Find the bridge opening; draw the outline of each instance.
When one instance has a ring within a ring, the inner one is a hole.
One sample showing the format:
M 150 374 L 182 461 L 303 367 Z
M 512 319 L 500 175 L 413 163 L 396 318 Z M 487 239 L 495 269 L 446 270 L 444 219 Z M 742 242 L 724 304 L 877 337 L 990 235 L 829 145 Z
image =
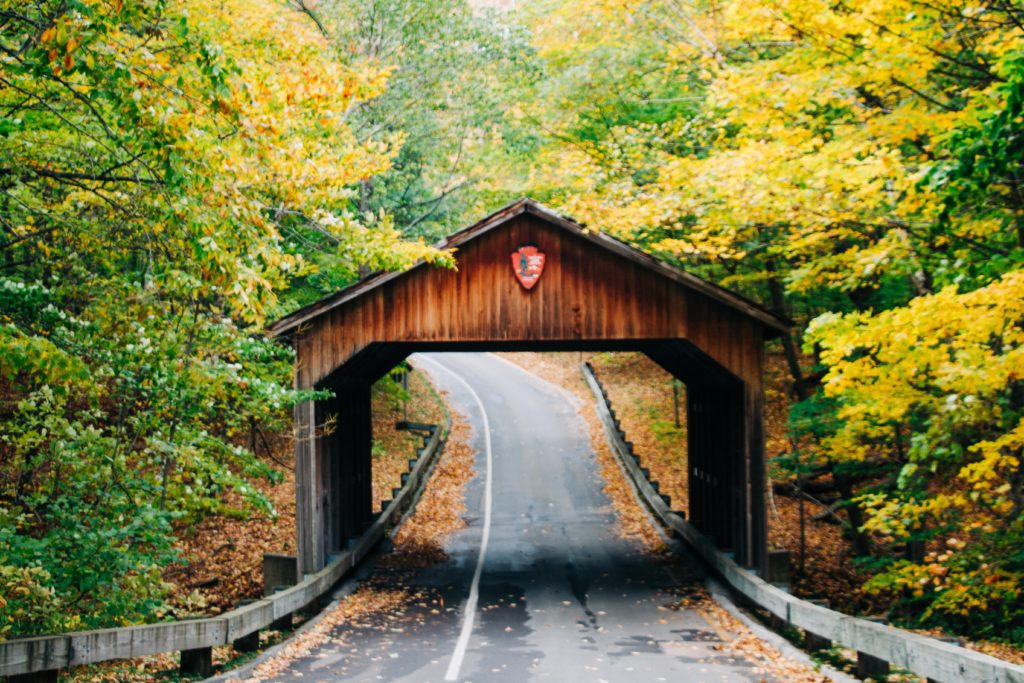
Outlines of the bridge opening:
M 679 340 L 654 340 L 644 343 L 592 340 L 567 346 L 561 343 L 523 342 L 378 344 L 364 352 L 352 366 L 330 375 L 316 386 L 334 392 L 334 399 L 316 403 L 315 425 L 332 424 L 332 433 L 318 436 L 319 445 L 324 451 L 321 479 L 324 557 L 341 551 L 349 540 L 358 536 L 373 520 L 376 512 L 370 500 L 371 479 L 370 460 L 373 415 L 368 409 L 370 388 L 405 360 L 426 354 L 442 358 L 448 354 L 484 353 L 511 354 L 526 352 L 553 353 L 582 361 L 597 352 L 630 352 L 643 354 L 681 384 L 680 405 L 681 418 L 687 425 L 687 444 L 679 451 L 677 462 L 688 478 L 688 499 L 675 499 L 676 507 L 723 550 L 753 557 L 754 548 L 742 548 L 747 541 L 744 511 L 752 506 L 745 498 L 744 478 L 760 475 L 763 470 L 745 471 L 742 432 L 731 426 L 744 419 L 743 388 L 739 380 L 707 359 L 695 362 L 699 351 Z M 750 487 L 750 493 L 763 490 L 763 481 Z M 353 456 L 362 453 L 363 463 L 353 462 Z M 502 387 L 492 385 L 488 390 L 502 392 Z M 429 372 L 429 364 L 419 363 L 421 369 Z M 576 373 L 582 383 L 582 374 L 577 366 Z

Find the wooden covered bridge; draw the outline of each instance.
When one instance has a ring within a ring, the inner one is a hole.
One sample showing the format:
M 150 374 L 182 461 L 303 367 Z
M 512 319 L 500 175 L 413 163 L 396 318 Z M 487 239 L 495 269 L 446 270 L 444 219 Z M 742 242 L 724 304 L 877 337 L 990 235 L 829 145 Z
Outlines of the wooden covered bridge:
M 270 334 L 290 340 L 297 352 L 296 386 L 332 389 L 335 399 L 301 404 L 295 409 L 298 552 L 300 572 L 313 573 L 372 521 L 370 385 L 409 355 L 419 351 L 573 351 L 630 350 L 643 352 L 687 385 L 690 521 L 745 566 L 762 568 L 766 559 L 765 475 L 762 384 L 765 340 L 787 330 L 789 322 L 736 294 L 662 262 L 601 233 L 589 230 L 526 198 L 447 238 L 440 247 L 457 249 L 458 269 L 450 270 L 420 264 L 404 272 L 376 274 L 273 323 Z M 316 430 L 333 414 L 338 419 L 328 435 Z

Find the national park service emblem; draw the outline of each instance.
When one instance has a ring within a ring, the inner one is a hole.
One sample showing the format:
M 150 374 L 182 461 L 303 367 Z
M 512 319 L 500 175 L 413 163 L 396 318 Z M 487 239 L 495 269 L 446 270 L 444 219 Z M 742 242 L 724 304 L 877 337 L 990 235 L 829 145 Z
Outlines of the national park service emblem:
M 541 276 L 545 263 L 545 254 L 539 251 L 535 245 L 523 245 L 511 254 L 512 267 L 516 277 L 522 286 L 527 290 L 532 289 Z

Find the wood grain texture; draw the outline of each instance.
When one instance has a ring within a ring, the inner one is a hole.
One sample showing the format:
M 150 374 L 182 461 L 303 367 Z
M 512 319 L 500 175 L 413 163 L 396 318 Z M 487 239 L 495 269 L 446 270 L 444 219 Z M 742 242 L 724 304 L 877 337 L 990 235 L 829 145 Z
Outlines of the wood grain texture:
M 759 346 L 767 334 L 773 333 L 760 311 L 756 316 L 658 270 L 527 211 L 508 219 L 504 223 L 460 244 L 457 271 L 426 266 L 378 280 L 374 286 L 303 319 L 290 333 L 298 355 L 296 378 L 298 387 L 314 387 L 376 343 L 407 343 L 435 349 L 451 343 L 504 343 L 506 348 L 543 342 L 580 343 L 686 339 L 704 355 L 743 381 L 760 382 Z M 522 244 L 535 244 L 548 256 L 544 272 L 534 289 L 524 290 L 513 275 L 509 256 Z
M 376 275 L 274 323 L 270 332 L 288 335 L 297 350 L 296 386 L 331 389 L 336 397 L 315 406 L 315 430 L 296 412 L 298 430 L 308 435 L 331 423 L 334 431 L 297 448 L 298 552 L 302 572 L 318 571 L 332 554 L 363 529 L 370 512 L 368 463 L 371 441 L 368 388 L 373 381 L 411 352 L 435 350 L 533 350 L 634 349 L 642 351 L 693 388 L 690 449 L 696 483 L 691 489 L 693 518 L 723 548 L 732 549 L 743 564 L 758 565 L 766 559 L 763 504 L 764 466 L 762 415 L 763 340 L 787 328 L 787 322 L 737 295 L 656 260 L 600 233 L 591 232 L 525 199 L 452 236 L 443 246 L 457 247 L 457 270 L 418 266 L 406 272 Z M 527 244 L 536 246 L 546 257 L 543 274 L 532 289 L 523 288 L 513 272 L 511 254 Z
M 731 291 L 696 276 L 682 269 L 673 267 L 641 251 L 598 231 L 590 230 L 529 198 L 524 198 L 512 203 L 478 222 L 448 237 L 436 246 L 442 249 L 462 249 L 466 244 L 522 215 L 531 215 L 550 225 L 576 236 L 610 253 L 721 303 L 760 322 L 777 333 L 787 331 L 792 322 Z M 402 273 L 391 272 L 374 274 L 351 286 L 280 319 L 268 327 L 268 332 L 275 336 L 283 335 L 353 299 L 365 296 L 371 291 L 392 280 L 404 277 Z M 423 268 L 425 264 L 419 261 L 412 269 Z

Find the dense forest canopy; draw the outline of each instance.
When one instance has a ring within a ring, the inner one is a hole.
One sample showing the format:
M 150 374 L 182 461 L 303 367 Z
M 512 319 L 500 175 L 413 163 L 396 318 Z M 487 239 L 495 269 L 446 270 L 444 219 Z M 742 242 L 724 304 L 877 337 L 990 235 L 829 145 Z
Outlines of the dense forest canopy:
M 782 346 L 793 379 L 792 448 L 772 456 L 799 476 L 828 470 L 841 485 L 849 534 L 873 577 L 865 589 L 892 596 L 901 619 L 1024 642 L 1024 201 L 1024 10 L 1015 1 L 819 0 L 541 0 L 499 13 L 454 0 L 0 0 L 0 636 L 143 621 L 168 615 L 159 568 L 174 557 L 174 530 L 208 514 L 240 514 L 269 505 L 250 484 L 275 473 L 253 454 L 253 430 L 287 430 L 289 406 L 308 396 L 290 389 L 291 352 L 260 335 L 263 323 L 377 269 L 400 269 L 421 258 L 449 268 L 454 258 L 426 244 L 518 195 L 529 194 L 662 258 L 754 297 L 799 324 Z
M 876 573 L 866 589 L 897 597 L 897 616 L 961 630 L 1022 640 L 1024 628 L 1020 597 L 1024 579 L 1024 478 L 1020 466 L 1024 434 L 1024 174 L 1024 10 L 1017 2 L 927 2 L 895 0 L 829 3 L 783 0 L 706 3 L 598 1 L 545 5 L 534 18 L 537 51 L 550 73 L 532 112 L 552 134 L 537 169 L 538 191 L 576 217 L 726 285 L 737 287 L 798 322 L 797 336 L 784 342 L 798 403 L 792 415 L 793 445 L 778 461 L 803 474 L 828 469 L 841 487 L 856 550 Z

